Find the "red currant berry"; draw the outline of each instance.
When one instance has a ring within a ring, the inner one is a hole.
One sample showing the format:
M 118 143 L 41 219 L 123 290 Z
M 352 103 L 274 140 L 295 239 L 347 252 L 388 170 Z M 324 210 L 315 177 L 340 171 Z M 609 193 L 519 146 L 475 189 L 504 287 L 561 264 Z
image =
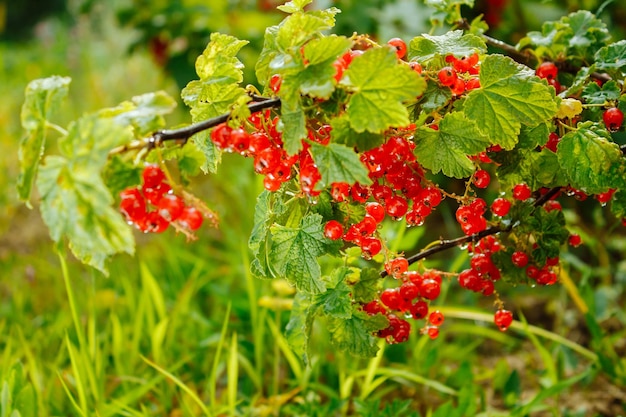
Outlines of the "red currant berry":
M 375 237 L 368 236 L 361 239 L 360 246 L 362 253 L 363 258 L 368 259 L 378 254 L 382 249 L 382 245 L 381 240 Z
M 343 235 L 343 226 L 338 221 L 334 220 L 330 220 L 325 224 L 324 229 L 324 234 L 327 238 L 332 240 L 336 240 L 340 239 Z
M 388 215 L 396 219 L 400 219 L 401 217 L 405 215 L 408 209 L 408 205 L 407 201 L 402 196 L 394 195 L 385 200 L 385 204 L 386 210 Z
M 185 206 L 184 202 L 179 196 L 172 194 L 165 194 L 159 201 L 157 205 L 157 209 L 160 215 L 166 219 L 171 222 L 177 220 L 181 215 Z
M 413 300 L 419 296 L 419 289 L 418 285 L 410 281 L 405 281 L 407 282 L 403 282 L 399 289 L 400 294 L 404 300 L 408 302 L 412 302 Z
M 558 73 L 558 69 L 553 62 L 546 61 L 539 65 L 536 71 L 536 75 L 541 78 L 549 80 L 556 79 Z
M 403 300 L 397 288 L 388 288 L 383 291 L 380 296 L 381 302 L 391 310 L 399 310 L 403 303 Z
M 279 74 L 275 74 L 273 75 L 272 75 L 269 82 L 269 86 L 271 90 L 275 93 L 277 93 L 280 89 L 282 82 L 282 78 Z
M 477 78 L 471 78 L 465 83 L 465 87 L 466 91 L 469 91 L 480 88 L 480 80 Z
M 580 235 L 576 234 L 571 234 L 568 239 L 568 242 L 570 246 L 574 247 L 578 247 L 582 242 Z
M 144 196 L 143 196 L 138 188 L 130 188 L 120 192 L 120 212 L 125 215 L 127 221 L 131 222 L 135 222 L 139 219 L 144 218 L 146 214 L 146 204 Z
M 449 66 L 442 68 L 438 73 L 438 77 L 442 85 L 450 87 L 454 85 L 458 78 L 457 74 L 455 69 Z
M 548 140 L 544 147 L 556 153 L 558 144 L 559 143 L 561 139 L 557 133 L 553 132 L 550 132 Z
M 624 120 L 624 113 L 618 108 L 614 107 L 606 110 L 603 114 L 603 120 L 606 126 L 609 131 L 615 131 L 619 130 Z
M 507 215 L 509 211 L 511 206 L 511 202 L 509 200 L 502 198 L 496 198 L 492 203 L 491 208 L 491 212 L 496 215 L 502 217 Z
M 225 123 L 222 123 L 214 128 L 211 132 L 211 139 L 219 148 L 224 149 L 228 147 L 230 143 L 230 135 L 233 129 Z
M 480 169 L 475 172 L 474 177 L 474 185 L 478 188 L 482 189 L 486 188 L 489 184 L 491 179 L 489 173 L 484 170 Z
M 433 279 L 424 279 L 421 284 L 420 289 L 420 297 L 430 300 L 434 300 L 440 295 L 441 287 L 440 283 Z
M 435 326 L 429 326 L 427 329 L 427 333 L 430 339 L 434 340 L 435 339 L 439 336 L 439 328 Z
M 365 207 L 367 213 L 378 223 L 382 222 L 385 216 L 385 207 L 380 204 L 381 203 L 373 202 L 368 202 Z
M 201 212 L 196 208 L 192 206 L 186 206 L 178 219 L 178 223 L 182 226 L 192 231 L 199 229 L 203 222 L 203 216 Z
M 507 310 L 501 309 L 494 314 L 494 322 L 497 327 L 502 331 L 506 331 L 513 321 L 513 317 L 512 312 Z
M 558 278 L 557 274 L 553 271 L 549 269 L 545 268 L 542 268 L 539 272 L 536 278 L 536 282 L 541 285 L 552 285 L 556 283 L 558 279 Z
M 520 201 L 524 201 L 530 198 L 531 196 L 531 191 L 530 187 L 526 184 L 525 183 L 521 183 L 514 186 L 512 192 L 513 198 Z
M 368 303 L 363 306 L 363 311 L 370 315 L 373 315 L 381 313 L 382 314 L 386 313 L 386 310 L 384 306 L 377 300 L 372 300 L 372 301 Z
M 387 273 L 395 278 L 400 278 L 403 274 L 407 272 L 409 264 L 407 259 L 403 257 L 397 257 L 390 260 L 385 264 L 385 269 Z
M 369 197 L 369 188 L 358 183 L 356 183 L 350 188 L 350 193 L 353 199 L 354 200 L 361 203 L 365 203 Z
M 152 211 L 147 214 L 145 228 L 145 232 L 160 233 L 165 231 L 169 226 L 170 222 L 159 214 L 158 211 Z
M 161 182 L 160 184 L 153 188 L 148 187 L 144 187 L 143 192 L 145 199 L 149 202 L 154 205 L 158 205 L 158 204 L 162 197 L 170 191 L 171 187 L 165 182 Z
M 616 190 L 614 189 L 610 189 L 604 193 L 600 193 L 596 195 L 596 197 L 597 201 L 604 205 L 604 204 L 608 203 L 611 199 Z
M 524 252 L 520 251 L 515 251 L 511 256 L 511 260 L 514 266 L 521 268 L 525 267 L 528 263 L 529 259 L 528 255 Z
M 406 43 L 401 39 L 399 38 L 392 38 L 386 43 L 395 49 L 398 58 L 401 59 L 406 55 L 407 49 Z
M 419 74 L 421 74 L 423 70 L 422 65 L 417 62 L 414 61 L 409 63 L 409 66 L 411 69 Z
M 436 311 L 431 312 L 429 316 L 429 322 L 434 326 L 440 326 L 444 321 L 444 315 L 438 310 L 434 310 Z
M 143 188 L 155 188 L 159 186 L 165 179 L 165 174 L 161 168 L 157 165 L 147 165 L 144 169 L 142 174 L 143 182 Z
M 418 320 L 421 319 L 425 318 L 428 314 L 429 308 L 428 304 L 424 301 L 420 300 L 416 302 L 409 308 L 409 311 L 414 319 Z

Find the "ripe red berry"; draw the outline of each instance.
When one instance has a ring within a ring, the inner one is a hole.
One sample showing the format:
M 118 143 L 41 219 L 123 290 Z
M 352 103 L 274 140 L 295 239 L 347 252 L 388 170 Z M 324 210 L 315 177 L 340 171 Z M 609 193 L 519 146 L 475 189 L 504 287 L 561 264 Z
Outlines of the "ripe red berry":
M 435 339 L 439 336 L 439 328 L 435 326 L 429 326 L 427 329 L 427 333 L 430 339 L 434 340 Z
M 165 174 L 162 170 L 158 165 L 147 165 L 144 169 L 142 174 L 143 184 L 143 188 L 155 188 L 159 186 L 165 179 Z
M 391 310 L 399 310 L 402 304 L 403 304 L 403 300 L 397 288 L 388 288 L 383 291 L 380 296 L 381 302 Z
M 498 216 L 502 217 L 507 215 L 509 211 L 511 206 L 511 202 L 508 200 L 504 198 L 497 198 L 492 202 L 491 209 L 492 213 Z
M 150 211 L 147 215 L 145 227 L 144 231 L 148 232 L 157 233 L 161 233 L 165 231 L 169 226 L 170 222 L 159 214 L 158 211 Z
M 408 302 L 412 302 L 413 300 L 419 296 L 419 289 L 418 285 L 410 281 L 405 281 L 407 282 L 403 282 L 399 289 L 400 294 L 404 300 Z
M 558 144 L 559 143 L 561 139 L 557 133 L 553 132 L 550 132 L 548 140 L 544 147 L 556 153 Z
M 324 229 L 324 234 L 327 238 L 332 240 L 336 240 L 340 239 L 343 235 L 343 226 L 338 221 L 334 220 L 330 220 L 325 224 Z
M 196 208 L 192 206 L 186 206 L 178 219 L 178 223 L 182 226 L 192 231 L 199 229 L 203 222 L 203 216 L 201 212 Z
M 522 201 L 524 201 L 531 197 L 531 192 L 530 188 L 527 184 L 523 183 L 514 186 L 512 192 L 513 198 Z
M 434 300 L 439 296 L 441 289 L 440 283 L 433 279 L 424 279 L 421 284 L 420 289 L 420 296 L 426 299 L 430 300 Z
M 230 135 L 233 129 L 225 123 L 222 123 L 214 128 L 211 132 L 211 139 L 219 148 L 224 149 L 228 147 L 230 143 Z
M 504 309 L 499 309 L 494 315 L 494 322 L 498 328 L 502 331 L 506 331 L 513 321 L 513 317 L 512 312 Z
M 395 278 L 401 277 L 408 269 L 409 264 L 406 258 L 400 256 L 392 259 L 385 263 L 385 269 L 387 273 Z
M 157 205 L 157 209 L 160 215 L 166 219 L 171 222 L 177 220 L 181 215 L 185 206 L 184 202 L 179 196 L 172 194 L 164 194 L 159 201 Z
M 409 311 L 414 319 L 418 320 L 421 319 L 425 318 L 428 314 L 429 308 L 428 304 L 424 301 L 420 300 L 416 302 L 409 308 Z
M 458 78 L 457 74 L 455 69 L 449 66 L 442 68 L 438 73 L 438 77 L 442 85 L 450 87 L 454 85 Z
M 422 65 L 417 62 L 414 61 L 409 63 L 409 66 L 411 69 L 419 74 L 421 74 L 423 70 Z
M 486 188 L 489 184 L 491 179 L 490 175 L 487 171 L 480 169 L 475 172 L 474 177 L 474 185 L 478 188 L 482 189 Z
M 444 315 L 438 310 L 434 310 L 436 311 L 431 312 L 429 316 L 429 322 L 434 326 L 440 326 L 444 321 Z
M 390 197 L 385 200 L 385 204 L 386 210 L 388 215 L 396 219 L 400 219 L 401 217 L 405 215 L 408 209 L 408 205 L 407 201 L 403 197 L 396 195 Z
M 367 236 L 361 239 L 360 247 L 362 252 L 362 258 L 369 259 L 381 252 L 382 246 L 380 239 L 372 236 Z
M 582 242 L 580 235 L 576 234 L 571 234 L 568 239 L 568 242 L 570 246 L 574 247 L 578 247 Z
M 282 82 L 282 78 L 279 74 L 275 74 L 273 75 L 272 75 L 269 82 L 269 86 L 271 90 L 275 93 L 277 93 L 280 89 Z
M 620 129 L 624 120 L 624 113 L 618 108 L 614 107 L 606 110 L 603 114 L 603 120 L 607 129 L 610 131 L 616 131 Z
M 398 58 L 401 59 L 406 55 L 407 49 L 406 43 L 401 39 L 399 38 L 392 38 L 386 43 L 395 49 Z
M 556 78 L 558 74 L 558 69 L 553 62 L 546 61 L 539 65 L 536 71 L 536 75 L 541 78 L 549 80 L 557 79 Z
M 511 260 L 514 265 L 519 268 L 521 268 L 525 267 L 528 263 L 529 259 L 528 255 L 524 252 L 520 251 L 515 251 L 511 256 Z
M 365 207 L 367 213 L 374 218 L 374 219 L 377 223 L 381 223 L 385 216 L 385 207 L 380 204 L 381 203 L 375 202 L 368 202 Z
M 144 196 L 143 196 L 138 188 L 130 188 L 120 192 L 120 210 L 125 216 L 127 221 L 134 222 L 146 216 L 146 204 Z

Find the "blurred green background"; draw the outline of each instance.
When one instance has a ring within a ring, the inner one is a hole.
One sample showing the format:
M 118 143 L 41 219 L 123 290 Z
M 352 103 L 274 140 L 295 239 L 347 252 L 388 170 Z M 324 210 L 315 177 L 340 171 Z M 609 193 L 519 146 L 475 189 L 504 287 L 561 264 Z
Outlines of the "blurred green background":
M 280 282 L 261 281 L 249 275 L 247 241 L 251 229 L 255 197 L 263 189 L 248 160 L 225 154 L 219 174 L 199 179 L 190 186 L 222 217 L 220 229 L 201 228 L 200 240 L 190 243 L 170 232 L 160 236 L 139 236 L 136 257 L 119 256 L 112 263 L 108 279 L 55 252 L 35 203 L 33 210 L 18 201 L 14 187 L 18 172 L 17 151 L 21 135 L 19 116 L 25 87 L 32 79 L 58 74 L 73 77 L 69 96 L 57 117 L 61 126 L 83 113 L 116 104 L 134 95 L 162 89 L 177 98 L 181 87 L 194 78 L 193 63 L 214 30 L 252 41 L 240 54 L 247 67 L 245 83 L 255 83 L 252 67 L 260 50 L 264 28 L 280 21 L 284 15 L 274 9 L 279 1 L 189 0 L 97 0 L 13 1 L 0 1 L 0 118 L 0 183 L 6 187 L 0 198 L 0 416 L 18 409 L 22 416 L 116 415 L 143 416 L 232 415 L 420 415 L 565 416 L 626 415 L 622 405 L 626 403 L 626 315 L 623 308 L 626 273 L 624 232 L 599 204 L 563 202 L 568 219 L 587 244 L 562 256 L 589 314 L 583 316 L 564 287 L 501 289 L 508 308 L 529 321 L 501 334 L 491 323 L 492 303 L 448 285 L 438 302 L 449 310 L 439 339 L 431 341 L 414 333 L 408 343 L 386 347 L 383 355 L 371 360 L 354 359 L 334 351 L 321 327 L 314 330 L 311 368 L 305 367 L 289 350 L 281 333 L 288 318 L 291 291 Z M 419 0 L 314 1 L 314 7 L 340 7 L 336 31 L 343 34 L 368 33 L 382 41 L 397 36 L 407 39 L 430 30 L 431 8 Z M 494 26 L 490 33 L 514 44 L 526 31 L 539 29 L 541 22 L 580 8 L 599 10 L 617 40 L 626 33 L 626 8 L 620 1 L 484 1 L 467 16 L 488 12 Z M 401 224 L 387 226 L 383 232 L 402 250 L 414 251 L 443 234 L 456 236 L 453 217 L 442 208 L 437 229 L 403 231 Z M 454 251 L 432 261 L 432 266 L 459 272 L 468 263 L 463 251 Z M 190 121 L 182 103 L 167 121 L 172 126 Z

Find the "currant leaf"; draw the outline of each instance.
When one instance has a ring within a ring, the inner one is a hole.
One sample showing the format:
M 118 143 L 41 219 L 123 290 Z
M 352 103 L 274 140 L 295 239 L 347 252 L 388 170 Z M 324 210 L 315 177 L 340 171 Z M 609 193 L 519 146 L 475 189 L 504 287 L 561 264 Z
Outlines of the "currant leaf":
M 355 58 L 341 80 L 341 85 L 348 89 L 352 94 L 347 105 L 347 112 L 351 126 L 356 132 L 370 131 L 375 133 L 383 131 L 391 127 L 400 127 L 408 125 L 410 121 L 407 109 L 403 102 L 414 98 L 423 92 L 426 85 L 423 78 L 407 66 L 399 64 L 396 54 L 391 48 L 374 48 L 367 51 L 362 55 Z
M 374 357 L 379 349 L 377 345 L 377 340 L 371 333 L 381 329 L 388 325 L 388 320 L 384 316 L 379 314 L 371 316 L 353 306 L 353 312 L 350 318 L 339 318 L 328 316 L 328 328 L 330 331 L 331 343 L 341 350 L 346 351 L 355 356 L 364 357 Z
M 123 190 L 129 187 L 139 185 L 141 182 L 141 174 L 143 170 L 143 167 L 134 165 L 131 161 L 127 161 L 118 155 L 111 156 L 103 169 L 102 178 L 104 179 L 106 187 L 107 187 L 112 195 L 118 195 Z
M 408 55 L 410 60 L 416 60 L 427 66 L 432 59 L 442 59 L 447 55 L 453 55 L 457 57 L 469 56 L 475 53 L 481 54 L 486 52 L 486 45 L 482 38 L 473 34 L 465 34 L 460 30 L 455 30 L 442 35 L 436 36 L 424 34 L 415 38 L 410 42 Z
M 356 148 L 360 152 L 366 151 L 380 145 L 384 142 L 384 136 L 382 135 L 366 131 L 362 132 L 357 132 L 352 129 L 348 117 L 342 116 L 333 119 L 330 124 L 332 128 L 331 133 L 331 139 L 333 143 L 337 143 Z
M 533 71 L 516 63 L 512 59 L 499 55 L 491 55 L 485 58 L 481 66 L 480 78 L 481 88 L 470 92 L 464 104 L 464 110 L 468 118 L 475 121 L 481 133 L 489 137 L 492 143 L 499 144 L 506 149 L 512 149 L 518 141 L 521 125 L 534 126 L 544 122 L 556 115 L 557 105 L 553 89 L 535 77 Z
M 312 0 L 293 0 L 288 2 L 283 5 L 280 5 L 276 8 L 286 13 L 290 13 L 290 14 L 303 11 L 305 6 L 306 6 L 312 2 Z
M 360 160 L 358 154 L 352 149 L 344 145 L 332 143 L 325 146 L 311 141 L 311 153 L 320 173 L 322 177 L 315 188 L 322 189 L 334 182 L 344 182 L 350 184 L 357 182 L 361 184 L 370 184 L 371 182 L 368 176 L 368 171 Z
M 21 110 L 21 124 L 27 135 L 20 141 L 19 152 L 20 172 L 17 182 L 17 188 L 20 199 L 27 202 L 30 198 L 31 190 L 36 177 L 40 161 L 44 152 L 47 133 L 46 123 L 68 92 L 71 79 L 67 77 L 54 76 L 46 78 L 34 80 L 29 83 L 25 91 L 25 100 Z
M 299 355 L 305 364 L 309 364 L 309 358 L 308 354 L 310 338 L 313 325 L 318 310 L 317 306 L 313 305 L 309 295 L 299 291 L 295 296 L 292 308 L 290 314 L 290 319 L 286 326 L 285 333 L 288 343 L 295 353 Z
M 415 135 L 415 154 L 422 165 L 435 173 L 442 171 L 447 176 L 458 178 L 464 178 L 470 176 L 476 168 L 468 156 L 482 151 L 489 145 L 489 141 L 478 129 L 476 123 L 466 117 L 463 112 L 454 112 L 446 115 L 439 124 L 438 131 L 426 126 L 419 127 Z
M 336 251 L 339 246 L 334 242 L 330 243 L 323 235 L 322 217 L 317 214 L 308 214 L 302 218 L 298 227 L 290 227 L 274 224 L 270 228 L 273 243 L 269 256 L 269 261 L 277 274 L 284 277 L 301 291 L 313 294 L 320 293 L 325 290 L 325 284 L 321 277 L 321 271 L 317 258 L 325 253 Z
M 163 116 L 172 112 L 177 104 L 175 100 L 164 91 L 153 92 L 134 97 L 129 101 L 124 102 L 114 108 L 104 110 L 100 112 L 100 116 L 109 117 L 114 115 L 117 122 L 123 125 L 131 125 L 134 130 L 135 137 L 141 138 L 165 126 L 165 120 Z
M 598 128 L 593 122 L 586 122 L 579 125 L 578 130 L 570 132 L 563 136 L 559 144 L 557 151 L 558 160 L 572 186 L 591 194 L 604 192 L 610 188 L 619 188 L 624 186 L 625 180 L 626 164 L 619 146 L 611 140 L 610 136 L 606 130 Z
M 360 270 L 360 274 L 357 282 L 352 285 L 352 295 L 355 301 L 366 303 L 376 298 L 382 282 L 380 273 L 377 269 L 371 268 L 365 268 Z
M 321 308 L 324 314 L 337 318 L 349 319 L 352 315 L 352 300 L 350 296 L 351 289 L 345 282 L 345 276 L 353 272 L 348 268 L 345 267 L 334 270 L 332 280 L 336 282 L 327 285 L 326 291 L 315 295 L 313 298 L 313 303 Z
M 619 41 L 601 48 L 595 53 L 595 65 L 598 70 L 608 71 L 612 73 L 618 73 L 616 78 L 621 79 L 626 72 L 626 40 L 621 40 Z

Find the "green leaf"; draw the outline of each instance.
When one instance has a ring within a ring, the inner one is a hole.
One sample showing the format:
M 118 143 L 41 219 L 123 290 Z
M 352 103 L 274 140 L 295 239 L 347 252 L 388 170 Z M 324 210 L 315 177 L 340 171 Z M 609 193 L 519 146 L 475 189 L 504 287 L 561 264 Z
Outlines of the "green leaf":
M 308 356 L 310 337 L 314 320 L 318 309 L 311 301 L 310 296 L 302 292 L 297 292 L 295 296 L 291 311 L 290 318 L 285 330 L 287 341 L 296 354 L 300 355 L 304 363 L 308 365 L 310 360 Z
M 388 320 L 382 315 L 375 315 L 371 316 L 359 309 L 355 308 L 350 318 L 346 319 L 329 316 L 327 326 L 330 331 L 331 343 L 341 350 L 346 351 L 352 355 L 366 358 L 375 356 L 379 349 L 377 345 L 377 339 L 371 334 L 375 331 L 385 328 L 388 324 Z
M 602 87 L 593 82 L 588 83 L 583 90 L 582 97 L 587 104 L 602 104 L 608 101 L 618 100 L 621 94 L 621 88 L 614 80 L 610 80 L 602 85 Z
M 358 149 L 358 151 L 363 152 L 381 145 L 385 140 L 384 135 L 373 133 L 366 131 L 358 133 L 351 128 L 349 119 L 345 115 L 331 120 L 330 124 L 332 128 L 331 133 L 331 142 L 341 144 Z
M 320 32 L 326 30 L 331 29 L 335 23 L 335 15 L 340 11 L 334 8 L 323 10 L 303 13 L 297 12 L 292 14 L 283 20 L 279 26 L 279 29 L 276 35 L 276 44 L 280 50 L 284 52 L 295 46 L 300 46 Z
M 345 280 L 346 276 L 354 272 L 349 268 L 343 267 L 334 270 L 330 281 L 335 281 L 328 284 L 325 292 L 317 294 L 313 297 L 313 303 L 321 308 L 324 314 L 332 316 L 336 318 L 342 318 L 347 319 L 352 316 L 352 300 L 350 296 L 351 288 L 346 284 Z
M 375 299 L 378 295 L 378 290 L 380 289 L 382 281 L 379 270 L 372 268 L 360 269 L 360 275 L 358 281 L 352 285 L 352 297 L 357 302 L 367 303 Z
M 618 145 L 611 141 L 610 134 L 592 122 L 586 122 L 579 125 L 579 129 L 563 136 L 557 148 L 557 154 L 559 162 L 572 186 L 589 194 L 594 194 L 604 192 L 611 188 L 619 188 L 624 186 L 626 166 L 623 155 Z
M 561 246 L 565 243 L 569 235 L 568 231 L 565 227 L 565 219 L 562 211 L 554 210 L 549 212 L 543 209 L 536 209 L 532 215 L 521 220 L 517 233 L 522 234 L 525 232 L 533 237 L 537 245 L 532 252 L 533 259 L 537 265 L 544 265 L 547 259 L 555 257 L 559 255 Z
M 191 107 L 192 122 L 198 122 L 230 112 L 231 105 L 237 101 L 242 96 L 246 94 L 244 89 L 235 84 L 229 84 L 207 80 L 195 80 L 190 82 L 181 92 L 184 103 Z
M 426 85 L 424 79 L 405 65 L 400 64 L 394 51 L 389 48 L 373 48 L 353 60 L 349 68 L 344 74 L 341 83 L 353 93 L 347 105 L 347 111 L 352 128 L 357 132 L 369 131 L 377 133 L 392 127 L 401 127 L 410 123 L 408 112 L 403 102 L 407 100 L 414 99 L 424 91 Z
M 534 149 L 523 149 L 517 148 L 512 151 L 503 151 L 493 154 L 493 160 L 499 164 L 496 172 L 500 182 L 507 187 L 511 188 L 516 184 L 523 183 L 527 183 L 531 189 L 536 190 L 542 187 L 566 186 L 568 181 L 560 167 L 557 155 L 548 149 L 543 149 L 539 152 Z
M 15 399 L 14 412 L 19 411 L 18 415 L 22 417 L 37 417 L 37 404 L 36 400 L 35 391 L 32 384 L 28 384 L 20 390 Z
M 59 244 L 65 236 L 69 241 L 70 249 L 79 260 L 107 273 L 104 263 L 109 256 L 121 252 L 132 254 L 134 250 L 134 240 L 131 230 L 125 222 L 119 212 L 111 207 L 113 200 L 99 173 L 106 163 L 109 150 L 132 139 L 131 127 L 120 125 L 115 119 L 98 117 L 98 115 L 87 115 L 70 125 L 67 136 L 58 141 L 62 156 L 47 156 L 36 181 L 41 197 L 41 207 L 42 217 L 49 229 L 52 239 Z
M 116 121 L 120 124 L 133 126 L 136 137 L 141 137 L 153 132 L 164 127 L 165 125 L 164 115 L 171 113 L 178 103 L 164 91 L 160 91 L 133 97 L 130 102 L 121 103 L 118 107 L 111 109 L 106 109 L 98 113 L 105 118 L 111 113 L 115 113 Z
M 312 0 L 293 0 L 288 2 L 283 5 L 280 5 L 276 8 L 286 13 L 290 13 L 290 14 L 303 11 L 305 6 L 306 6 L 312 2 Z
M 112 195 L 118 195 L 120 192 L 129 187 L 141 184 L 141 174 L 144 168 L 140 165 L 135 165 L 132 161 L 128 161 L 118 155 L 113 155 L 107 162 L 103 170 L 102 174 L 106 187 L 108 188 Z
M 48 78 L 34 80 L 29 83 L 25 91 L 25 100 L 21 110 L 21 125 L 26 131 L 26 136 L 20 141 L 19 152 L 20 172 L 17 182 L 17 188 L 20 199 L 24 201 L 29 200 L 33 184 L 36 177 L 40 161 L 45 149 L 47 122 L 68 92 L 71 79 L 67 77 L 53 76 Z
M 546 123 L 542 123 L 532 127 L 522 125 L 521 130 L 519 137 L 519 141 L 517 145 L 517 149 L 531 149 L 533 150 L 539 146 L 543 146 L 547 143 L 550 133 L 551 124 Z
M 209 43 L 201 55 L 197 58 L 195 66 L 197 75 L 203 80 L 213 80 L 214 82 L 237 83 L 242 82 L 243 78 L 242 72 L 243 64 L 235 57 L 239 50 L 249 42 L 247 41 L 238 39 L 232 36 L 218 33 L 212 33 L 210 39 Z
M 425 5 L 433 7 L 439 12 L 430 17 L 433 24 L 441 24 L 440 20 L 445 20 L 446 23 L 452 24 L 457 22 L 462 19 L 461 10 L 460 5 L 466 5 L 470 8 L 474 8 L 474 0 L 424 0 Z
M 610 45 L 600 48 L 595 54 L 595 65 L 598 70 L 613 71 L 618 71 L 622 74 L 626 73 L 626 40 L 621 40 Z
M 474 164 L 469 160 L 468 156 L 485 150 L 489 143 L 488 139 L 480 132 L 473 121 L 465 117 L 464 112 L 453 112 L 446 115 L 439 124 L 439 129 L 435 130 L 429 127 L 423 126 L 416 131 L 415 138 L 416 147 L 414 151 L 420 163 L 434 173 L 443 172 L 447 177 L 464 178 L 470 176 L 475 170 Z
M 626 218 L 626 190 L 622 189 L 615 192 L 611 201 L 611 211 L 618 219 L 622 219 Z
M 443 35 L 437 36 L 424 34 L 413 39 L 409 44 L 409 48 L 408 55 L 410 60 L 416 60 L 425 65 L 435 58 L 442 58 L 448 55 L 453 55 L 459 58 L 466 57 L 475 53 L 484 54 L 487 50 L 486 45 L 483 39 L 479 36 L 472 34 L 464 34 L 462 30 L 450 31 Z
M 269 256 L 272 267 L 279 275 L 284 277 L 302 291 L 313 294 L 325 291 L 325 285 L 321 277 L 320 266 L 316 258 L 335 249 L 337 245 L 324 237 L 323 232 L 322 217 L 317 214 L 308 214 L 302 218 L 298 227 L 289 227 L 276 224 L 270 227 L 273 243 Z
M 281 132 L 285 150 L 290 155 L 296 155 L 302 148 L 302 140 L 306 138 L 308 133 L 306 126 L 306 120 L 304 112 L 301 106 L 299 97 L 290 99 L 283 99 L 281 106 L 281 114 L 277 129 Z
M 209 172 L 213 173 L 217 172 L 217 168 L 221 160 L 221 151 L 213 142 L 210 135 L 211 131 L 205 130 L 196 134 L 191 137 L 191 141 L 195 144 L 197 148 L 204 156 L 204 160 L 201 166 L 202 171 L 206 173 Z
M 310 142 L 312 157 L 316 164 L 321 175 L 321 179 L 315 188 L 321 189 L 325 188 L 334 182 L 344 182 L 350 184 L 357 182 L 361 184 L 370 184 L 371 182 L 368 176 L 368 171 L 360 160 L 358 154 L 351 149 L 343 145 L 335 143 L 331 143 L 324 145 L 314 142 Z
M 176 146 L 162 151 L 162 156 L 164 160 L 175 160 L 182 176 L 196 176 L 205 163 L 206 161 L 205 153 L 200 149 L 194 141 L 186 143 L 183 147 Z
M 41 196 L 41 215 L 49 229 L 52 239 L 58 243 L 66 236 L 69 241 L 70 249 L 80 261 L 96 268 L 106 274 L 105 260 L 110 256 L 120 252 L 134 254 L 134 241 L 132 232 L 118 211 L 112 208 L 113 199 L 99 176 L 99 172 L 88 164 L 76 163 L 59 156 L 48 156 L 42 165 L 37 181 L 37 185 Z
M 480 80 L 481 88 L 474 90 L 469 93 L 464 105 L 464 110 L 468 118 L 474 120 L 482 134 L 488 136 L 493 144 L 499 144 L 506 149 L 512 149 L 518 141 L 521 125 L 534 126 L 544 122 L 556 114 L 557 106 L 554 90 L 535 76 L 533 71 L 528 68 L 516 63 L 510 58 L 499 55 L 491 55 L 486 57 L 481 65 Z

